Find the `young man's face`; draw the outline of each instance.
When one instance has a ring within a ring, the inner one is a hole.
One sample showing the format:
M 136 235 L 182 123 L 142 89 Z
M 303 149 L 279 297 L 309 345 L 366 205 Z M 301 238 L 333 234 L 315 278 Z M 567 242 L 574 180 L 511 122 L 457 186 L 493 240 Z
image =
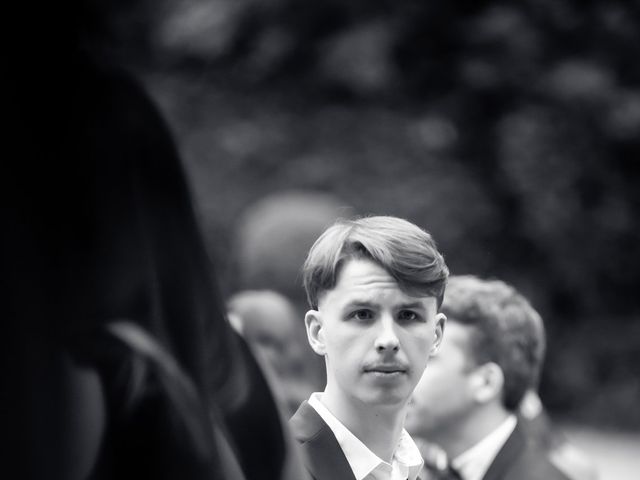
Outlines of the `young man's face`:
M 318 308 L 307 313 L 306 321 L 309 340 L 314 350 L 325 357 L 327 368 L 327 385 L 324 398 L 328 404 L 336 406 L 346 405 L 357 408 L 364 405 L 388 406 L 403 408 L 422 374 L 432 349 L 440 343 L 445 317 L 437 312 L 436 298 L 430 297 L 413 297 L 402 291 L 387 271 L 372 261 L 363 259 L 348 260 L 342 268 L 335 287 L 321 296 Z
M 444 437 L 455 436 L 455 431 L 473 411 L 475 404 L 473 388 L 473 368 L 469 367 L 467 348 L 468 343 L 469 329 L 450 319 L 447 323 L 446 334 L 437 354 L 432 358 L 413 394 L 409 406 L 405 427 L 413 436 L 422 437 L 439 443 Z

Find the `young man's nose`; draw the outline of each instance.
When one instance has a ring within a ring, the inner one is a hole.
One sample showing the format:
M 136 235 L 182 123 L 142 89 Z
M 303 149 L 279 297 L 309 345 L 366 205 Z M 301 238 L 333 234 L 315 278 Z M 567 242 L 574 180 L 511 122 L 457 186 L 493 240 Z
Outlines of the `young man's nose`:
M 395 322 L 391 319 L 384 318 L 381 320 L 375 343 L 376 350 L 380 352 L 385 351 L 397 351 L 399 348 L 399 340 L 395 330 Z

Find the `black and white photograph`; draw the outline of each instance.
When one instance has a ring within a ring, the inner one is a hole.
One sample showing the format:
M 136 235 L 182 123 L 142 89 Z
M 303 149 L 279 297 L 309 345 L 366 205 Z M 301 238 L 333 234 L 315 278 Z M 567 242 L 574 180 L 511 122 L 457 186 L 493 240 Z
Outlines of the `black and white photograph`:
M 640 2 L 634 0 L 457 0 L 328 0 L 73 0 L 61 3 L 32 0 L 5 6 L 4 103 L 8 128 L 2 166 L 2 279 L 3 305 L 2 478 L 66 480 L 633 480 L 640 469 Z

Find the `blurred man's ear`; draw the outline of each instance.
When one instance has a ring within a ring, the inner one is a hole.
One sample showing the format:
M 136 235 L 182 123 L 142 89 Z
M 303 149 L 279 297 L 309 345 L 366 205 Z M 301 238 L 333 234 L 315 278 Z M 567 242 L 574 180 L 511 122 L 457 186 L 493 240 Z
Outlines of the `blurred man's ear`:
M 472 374 L 474 385 L 474 396 L 477 401 L 481 403 L 487 403 L 492 400 L 501 396 L 504 384 L 504 375 L 500 366 L 493 362 L 488 362 L 478 366 Z
M 320 312 L 316 310 L 309 310 L 305 315 L 305 324 L 309 343 L 314 352 L 320 355 L 325 356 L 326 350 L 324 335 L 323 324 Z
M 243 324 L 242 317 L 234 312 L 227 312 L 227 317 L 229 322 L 231 326 L 238 334 L 242 335 L 243 333 Z
M 429 355 L 430 357 L 435 355 L 439 348 L 442 341 L 447 318 L 443 313 L 439 313 L 435 315 L 434 341 L 430 350 Z

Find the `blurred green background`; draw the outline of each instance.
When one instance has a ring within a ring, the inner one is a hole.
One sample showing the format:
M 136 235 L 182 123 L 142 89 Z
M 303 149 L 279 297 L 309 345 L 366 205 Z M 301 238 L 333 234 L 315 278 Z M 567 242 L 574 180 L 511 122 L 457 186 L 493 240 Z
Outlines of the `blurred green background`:
M 242 235 L 251 216 L 259 222 L 258 202 L 285 192 L 310 192 L 342 214 L 391 214 L 409 219 L 433 233 L 454 274 L 471 273 L 502 278 L 523 290 L 547 322 L 549 348 L 540 394 L 552 415 L 566 422 L 639 431 L 640 425 L 640 307 L 636 290 L 640 287 L 640 27 L 640 3 L 610 0 L 580 2 L 567 0 L 491 1 L 346 1 L 304 2 L 300 0 L 143 0 L 135 2 L 88 2 L 84 45 L 140 74 L 173 130 L 190 178 L 203 229 L 226 294 L 241 288 L 272 285 L 293 296 L 302 294 L 296 273 L 278 285 L 267 265 L 274 257 L 248 259 Z M 320 207 L 293 195 L 281 197 L 279 207 L 287 211 L 283 230 L 257 238 L 293 249 L 307 240 L 286 234 L 286 219 L 324 217 Z M 297 269 L 297 254 L 280 260 L 282 269 Z

